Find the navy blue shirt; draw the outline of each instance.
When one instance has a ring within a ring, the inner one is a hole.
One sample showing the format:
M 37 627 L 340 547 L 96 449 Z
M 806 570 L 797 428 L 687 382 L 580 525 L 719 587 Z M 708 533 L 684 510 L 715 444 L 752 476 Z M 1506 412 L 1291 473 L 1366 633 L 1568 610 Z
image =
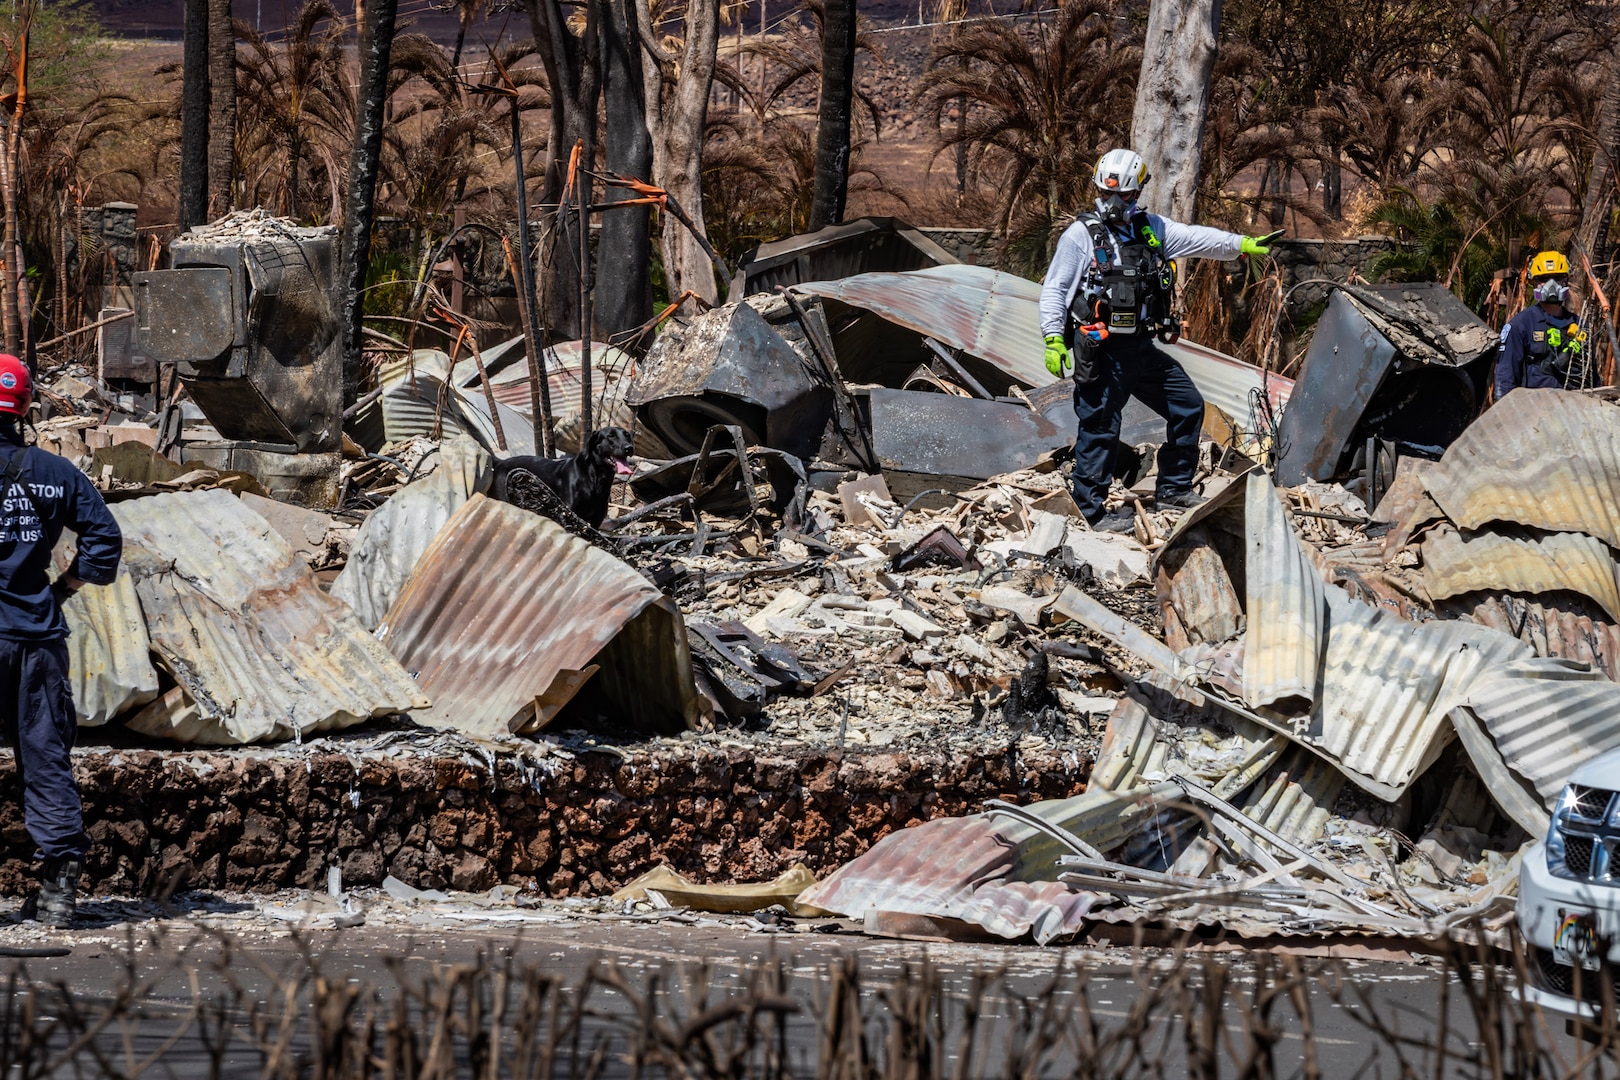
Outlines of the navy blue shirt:
M 0 469 L 13 458 L 32 496 L 32 504 L 19 487 L 0 477 L 0 487 L 7 489 L 0 501 L 0 638 L 17 641 L 36 641 L 66 638 L 68 631 L 59 606 L 50 589 L 49 567 L 53 550 L 65 526 L 77 534 L 77 553 L 66 573 L 90 584 L 108 584 L 114 581 L 122 549 L 121 531 L 101 496 L 84 474 L 68 460 L 38 448 L 24 448 L 14 424 L 0 424 Z
M 1546 340 L 1546 330 L 1556 327 L 1561 333 L 1576 321 L 1576 316 L 1567 310 L 1560 316 L 1549 315 L 1538 303 L 1519 311 L 1503 328 L 1495 378 L 1495 396 L 1499 400 L 1515 387 L 1563 389 L 1565 385 L 1564 378 L 1541 366 L 1552 359 L 1552 351 Z

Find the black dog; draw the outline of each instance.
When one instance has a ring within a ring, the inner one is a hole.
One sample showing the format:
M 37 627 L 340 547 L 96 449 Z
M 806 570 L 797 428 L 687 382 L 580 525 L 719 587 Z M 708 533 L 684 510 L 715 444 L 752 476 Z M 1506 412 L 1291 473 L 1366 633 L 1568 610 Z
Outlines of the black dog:
M 526 504 L 519 489 L 523 484 L 513 484 L 514 473 L 528 473 L 551 489 L 565 506 L 594 528 L 599 528 L 607 514 L 611 489 L 615 481 L 629 476 L 633 471 L 628 462 L 633 446 L 630 433 L 621 427 L 607 427 L 594 432 L 587 438 L 583 452 L 551 459 L 528 455 L 512 457 L 495 462 L 491 492 L 493 498 L 518 505 Z

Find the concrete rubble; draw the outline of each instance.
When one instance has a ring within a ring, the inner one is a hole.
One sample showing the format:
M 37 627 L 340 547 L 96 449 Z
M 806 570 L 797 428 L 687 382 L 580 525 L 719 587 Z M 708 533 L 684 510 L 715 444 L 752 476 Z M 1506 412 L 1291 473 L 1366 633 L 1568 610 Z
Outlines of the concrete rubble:
M 1315 381 L 1296 384 L 1184 342 L 1173 347 L 1210 403 L 1197 480 L 1209 501 L 1187 513 L 1153 506 L 1154 428 L 1130 416 L 1110 505 L 1135 511 L 1133 535 L 1092 532 L 1067 494 L 1073 408 L 1040 366 L 1034 285 L 978 268 L 947 264 L 786 286 L 670 325 L 641 360 L 600 347 L 596 417 L 634 430 L 636 468 L 597 530 L 552 500 L 491 499 L 494 462 L 534 448 L 533 398 L 521 340 L 466 354 L 395 348 L 339 431 L 299 429 L 297 402 L 319 398 L 305 378 L 279 399 L 252 341 L 203 333 L 152 392 L 104 386 L 82 368 L 54 373 L 39 442 L 81 465 L 112 502 L 129 547 L 116 583 L 86 589 L 67 606 L 80 722 L 141 743 L 234 747 L 216 768 L 282 784 L 310 745 L 349 737 L 444 749 L 503 777 L 497 795 L 437 804 L 434 839 L 361 805 L 389 790 L 407 818 L 445 772 L 358 764 L 344 872 L 401 900 L 444 887 L 605 895 L 665 861 L 673 868 L 619 897 L 630 906 L 761 902 L 855 919 L 870 933 L 1107 939 L 1128 927 L 1217 930 L 1248 938 L 1351 934 L 1405 939 L 1505 923 L 1520 849 L 1539 831 L 1568 769 L 1620 741 L 1619 405 L 1602 392 L 1517 391 L 1432 453 L 1404 441 L 1392 476 L 1344 479 L 1350 436 L 1323 445 L 1324 479 L 1275 486 L 1277 419 L 1323 407 Z M 179 838 L 187 813 L 173 813 L 157 863 L 128 821 L 102 874 L 141 887 L 177 868 L 241 888 L 313 887 L 325 870 L 263 822 L 265 854 Z M 1418 297 L 1355 295 L 1340 306 L 1441 368 L 1483 364 L 1470 326 L 1423 339 Z M 188 249 L 212 273 L 242 248 L 328 243 L 249 218 Z M 881 792 L 883 781 L 837 774 L 877 760 L 907 793 L 881 814 L 838 803 L 838 783 Z M 544 368 L 554 401 L 578 403 L 578 344 L 553 349 Z M 660 788 L 681 757 L 713 752 L 731 779 Z M 840 823 L 836 844 L 793 820 L 809 806 Z M 323 371 L 330 342 L 312 339 L 291 352 Z M 712 881 L 779 878 L 756 892 L 714 892 Z M 250 437 L 255 422 L 288 428 L 272 449 Z M 559 404 L 558 427 L 578 443 L 581 415 Z M 324 307 L 289 314 L 319 339 Z

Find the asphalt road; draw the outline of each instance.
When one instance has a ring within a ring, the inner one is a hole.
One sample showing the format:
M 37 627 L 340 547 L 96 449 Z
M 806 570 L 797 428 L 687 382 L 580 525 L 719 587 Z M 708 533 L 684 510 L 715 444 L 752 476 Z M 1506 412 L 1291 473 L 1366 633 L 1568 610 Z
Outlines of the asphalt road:
M 802 1077 L 823 1049 L 836 971 L 855 971 L 869 1061 L 917 1056 L 927 1046 L 947 1075 L 1002 1075 L 1011 1056 L 1042 1051 L 1028 1075 L 1074 1075 L 1084 1062 L 1102 1075 L 1195 1075 L 1207 1060 L 1220 1061 L 1219 1075 L 1237 1075 L 1242 1060 L 1270 1044 L 1276 1075 L 1397 1076 L 1405 1059 L 1421 1075 L 1479 1075 L 1481 1018 L 1454 976 L 1439 963 L 1300 959 L 1309 996 L 1265 992 L 1284 959 L 1233 952 L 1178 958 L 1164 950 L 1049 948 L 891 941 L 851 934 L 791 933 L 751 927 L 748 919 L 671 921 L 508 914 L 504 922 L 475 912 L 463 917 L 293 935 L 279 929 L 219 930 L 203 923 L 126 923 L 74 938 L 69 956 L 0 960 L 11 986 L 0 1065 L 41 1064 L 41 1046 L 60 1069 L 74 1061 L 82 1075 L 199 1076 L 260 1074 L 274 1057 L 301 1073 L 321 1048 L 341 1045 L 320 1029 L 337 1030 L 352 995 L 351 1026 L 374 1021 L 374 1049 L 409 1031 L 416 1055 L 432 1055 L 436 1034 L 465 1074 L 488 1043 L 467 1033 L 494 1029 L 505 1069 L 523 1045 L 544 1045 L 548 1023 L 560 1024 L 559 1056 L 539 1075 L 580 1076 L 594 1057 L 598 1076 L 627 1076 L 681 1039 L 696 1017 L 715 1022 L 708 1041 L 685 1042 L 688 1065 L 709 1053 L 739 1052 L 757 1065 L 774 1052 Z M 761 1001 L 797 1007 L 763 1038 L 741 1044 L 745 1022 L 711 1006 Z M 1550 1019 L 1536 1030 L 1541 1053 L 1574 1054 L 1560 1020 Z M 559 990 L 527 999 L 541 1008 L 524 1020 L 523 973 L 558 979 Z M 449 1025 L 434 1000 L 459 972 L 461 990 Z M 579 989 L 591 971 L 623 978 L 616 988 L 598 982 L 582 1008 Z M 1437 1070 L 1432 1051 L 1444 1012 L 1449 1060 Z M 504 973 L 507 1005 L 497 1024 L 489 1021 Z M 646 1039 L 642 1012 L 655 1017 L 663 1038 Z M 41 1033 L 34 1050 L 16 1036 L 25 1027 Z M 318 1006 L 310 1002 L 316 984 L 326 988 Z

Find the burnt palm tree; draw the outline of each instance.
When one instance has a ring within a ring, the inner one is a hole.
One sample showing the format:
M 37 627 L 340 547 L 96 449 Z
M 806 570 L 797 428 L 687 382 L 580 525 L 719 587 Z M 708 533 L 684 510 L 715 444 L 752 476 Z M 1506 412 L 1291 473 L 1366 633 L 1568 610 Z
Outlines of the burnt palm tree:
M 324 189 L 328 210 L 314 215 L 330 222 L 341 215 L 346 157 L 352 132 L 355 99 L 349 88 L 350 73 L 345 57 L 346 27 L 330 0 L 306 0 L 280 42 L 272 42 L 241 20 L 236 21 L 237 36 L 244 46 L 238 54 L 238 125 L 244 202 L 277 207 L 285 215 L 297 218 L 311 205 L 304 188 Z
M 1001 18 L 963 22 L 937 45 L 917 95 L 922 108 L 939 132 L 938 154 L 966 146 L 968 169 L 997 189 L 996 224 L 1006 238 L 1004 255 L 1020 248 L 1031 267 L 1049 259 L 1055 227 L 1081 208 L 1092 168 L 1102 148 L 1123 141 L 1128 133 L 1141 57 L 1139 39 L 1119 26 L 1120 5 L 1114 0 L 1079 0 L 1022 25 Z M 945 123 L 952 110 L 965 108 L 965 118 Z

